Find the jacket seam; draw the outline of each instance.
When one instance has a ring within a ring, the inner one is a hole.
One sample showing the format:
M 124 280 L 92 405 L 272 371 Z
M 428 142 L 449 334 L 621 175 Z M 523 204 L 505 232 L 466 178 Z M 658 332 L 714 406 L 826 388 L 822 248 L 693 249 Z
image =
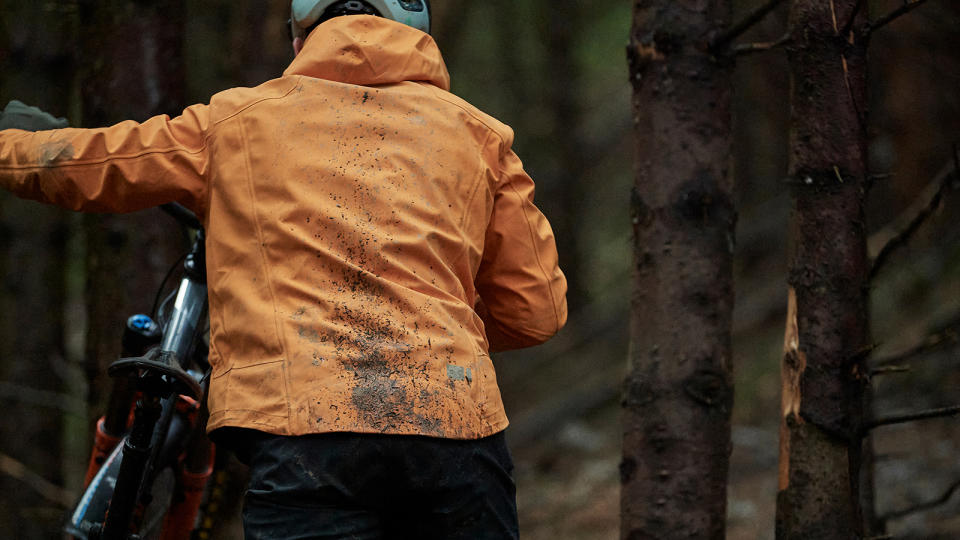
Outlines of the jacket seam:
M 202 154 L 206 149 L 206 136 L 202 147 L 195 151 L 183 148 L 171 148 L 160 150 L 150 150 L 134 154 L 118 156 L 111 156 L 94 160 L 86 160 L 68 161 L 48 166 L 38 165 L 0 166 L 0 170 L 32 170 L 30 169 L 44 170 L 58 168 L 83 167 L 102 165 L 109 162 L 118 161 L 134 160 L 151 155 L 161 154 L 176 153 L 180 152 L 191 155 Z
M 229 367 L 219 374 L 215 376 L 212 376 L 213 379 L 217 379 L 227 375 L 233 371 L 237 371 L 249 368 L 258 367 L 272 364 L 276 363 L 283 362 L 283 359 L 278 359 L 274 360 L 269 360 L 251 363 L 240 366 L 236 366 L 235 364 L 231 364 Z
M 476 179 L 471 193 L 466 202 L 462 213 L 458 221 L 458 228 L 464 241 L 462 243 L 463 247 L 460 251 L 456 258 L 449 263 L 450 267 L 454 266 L 462 260 L 467 254 L 469 250 L 469 238 L 465 230 L 464 224 L 472 203 L 478 192 L 483 182 L 484 172 L 484 168 L 482 165 L 476 174 Z M 478 156 L 480 162 L 484 164 L 483 155 L 483 149 L 485 149 L 492 133 L 489 131 L 487 137 L 481 146 Z M 474 283 L 474 290 L 477 288 Z
M 291 428 L 291 408 L 289 382 L 287 371 L 287 362 L 288 352 L 279 319 L 278 305 L 265 249 L 263 232 L 260 218 L 256 208 L 256 194 L 250 161 L 250 155 L 246 133 L 242 119 L 238 119 L 241 142 L 243 146 L 244 164 L 251 201 L 254 222 L 257 234 L 258 246 L 270 296 L 274 314 L 275 329 L 282 354 L 281 362 L 285 400 L 287 407 L 287 430 Z
M 281 95 L 264 97 L 256 100 L 244 106 L 223 118 L 213 122 L 214 126 L 231 119 L 260 103 L 271 100 L 277 100 L 285 98 L 297 88 L 302 78 L 302 75 L 298 75 L 293 85 L 285 92 Z
M 277 418 L 284 418 L 284 416 L 271 413 L 264 412 L 256 409 L 251 409 L 231 408 L 229 409 L 224 409 L 217 411 L 211 412 L 211 416 L 218 415 L 224 416 L 239 412 L 244 412 L 255 413 L 256 415 L 276 417 Z
M 484 119 L 459 103 L 446 97 L 440 88 L 428 84 L 427 86 L 431 89 L 437 98 L 445 102 L 458 108 L 486 127 L 489 131 L 494 133 L 499 138 L 503 141 L 503 137 L 499 133 L 496 128 L 492 126 Z
M 471 205 L 478 192 L 479 192 L 484 174 L 484 169 L 481 165 L 480 169 L 476 174 L 472 191 L 466 202 L 465 206 L 458 222 L 458 225 L 462 230 Z M 487 137 L 483 142 L 478 156 L 481 163 L 483 163 L 483 151 L 486 147 L 490 138 L 493 133 L 489 131 Z
M 545 280 L 547 289 L 550 295 L 552 311 L 555 317 L 554 329 L 560 329 L 560 315 L 557 306 L 556 298 L 551 281 L 545 270 L 541 259 L 540 252 L 536 248 L 537 243 L 536 238 L 531 221 L 528 215 L 528 210 L 524 203 L 525 199 L 519 192 L 511 182 L 510 188 L 518 197 L 521 202 L 521 206 L 532 244 L 535 257 L 538 266 Z

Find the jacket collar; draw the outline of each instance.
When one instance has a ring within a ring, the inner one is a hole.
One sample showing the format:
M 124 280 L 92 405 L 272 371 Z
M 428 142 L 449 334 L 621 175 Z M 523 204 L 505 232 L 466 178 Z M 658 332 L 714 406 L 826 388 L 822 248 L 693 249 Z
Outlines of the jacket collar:
M 283 75 L 302 75 L 344 83 L 368 86 L 409 81 L 424 81 L 448 91 L 450 87 L 449 75 L 440 52 L 433 39 L 427 34 L 404 24 L 380 17 L 361 15 L 334 17 L 321 24 L 308 37 L 303 48 L 285 71 Z

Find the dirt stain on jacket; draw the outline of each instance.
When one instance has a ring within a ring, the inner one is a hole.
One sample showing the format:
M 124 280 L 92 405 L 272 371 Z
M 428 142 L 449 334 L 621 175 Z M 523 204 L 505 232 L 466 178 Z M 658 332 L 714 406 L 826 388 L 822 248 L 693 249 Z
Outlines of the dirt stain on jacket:
M 39 165 L 43 167 L 51 167 L 56 165 L 60 162 L 69 160 L 74 157 L 75 151 L 72 143 L 68 140 L 53 140 L 39 146 Z

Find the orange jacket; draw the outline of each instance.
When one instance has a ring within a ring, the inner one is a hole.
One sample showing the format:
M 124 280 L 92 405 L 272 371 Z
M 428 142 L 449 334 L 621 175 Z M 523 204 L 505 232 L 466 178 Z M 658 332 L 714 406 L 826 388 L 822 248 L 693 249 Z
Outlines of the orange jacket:
M 533 203 L 534 185 L 511 148 L 513 133 L 508 127 L 449 93 L 449 76 L 437 47 L 427 34 L 379 17 L 351 16 L 332 19 L 315 30 L 283 76 L 252 89 L 236 88 L 214 95 L 209 105 L 190 106 L 179 118 L 153 117 L 142 124 L 127 121 L 105 129 L 65 129 L 34 133 L 11 130 L 0 133 L 0 185 L 21 196 L 84 211 L 126 212 L 179 200 L 199 214 L 206 225 L 210 314 L 210 430 L 231 425 L 290 435 L 335 431 L 410 434 L 469 439 L 487 436 L 506 428 L 507 422 L 488 351 L 532 346 L 551 337 L 566 321 L 565 285 L 549 223 Z

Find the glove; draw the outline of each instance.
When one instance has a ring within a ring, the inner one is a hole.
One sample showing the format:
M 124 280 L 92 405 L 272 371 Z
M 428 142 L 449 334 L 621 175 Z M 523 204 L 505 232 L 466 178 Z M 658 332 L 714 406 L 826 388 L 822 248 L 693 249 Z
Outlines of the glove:
M 7 129 L 19 129 L 29 131 L 39 131 L 69 127 L 66 118 L 56 118 L 36 107 L 27 105 L 17 100 L 11 100 L 0 114 L 0 130 Z

